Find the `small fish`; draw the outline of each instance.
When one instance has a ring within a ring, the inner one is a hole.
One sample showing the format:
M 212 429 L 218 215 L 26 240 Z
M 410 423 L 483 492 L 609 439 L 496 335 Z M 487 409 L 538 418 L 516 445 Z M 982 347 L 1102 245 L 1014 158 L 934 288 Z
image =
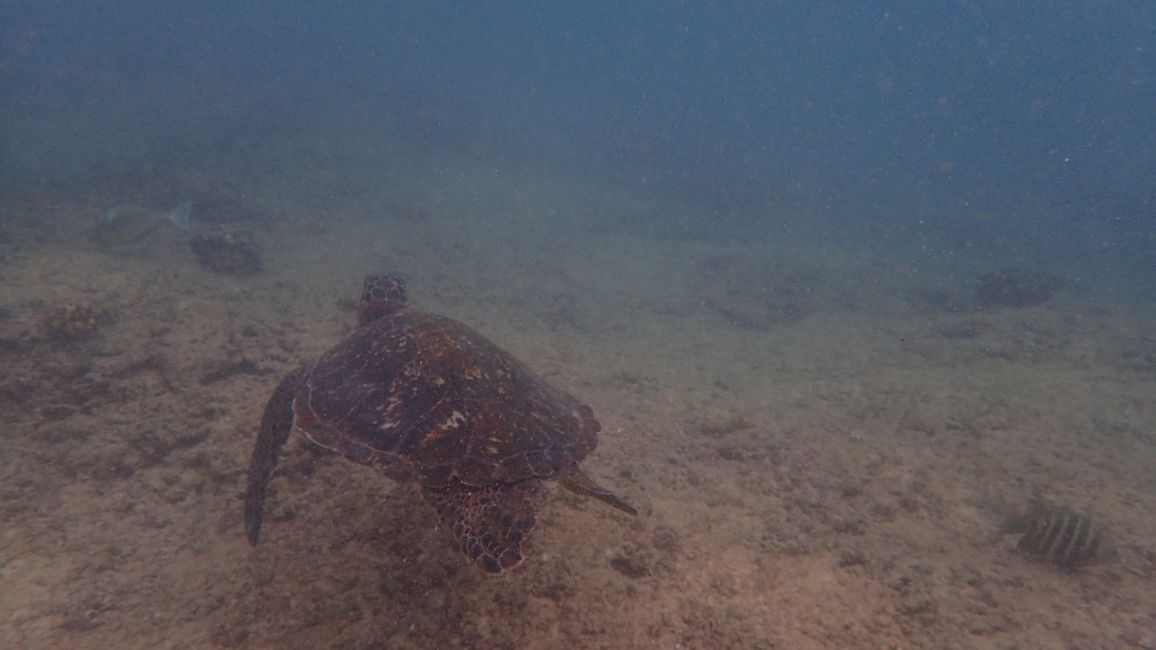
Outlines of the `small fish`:
M 186 232 L 190 230 L 190 218 L 192 203 L 184 202 L 169 211 L 158 211 L 132 204 L 119 205 L 109 210 L 101 219 L 92 235 L 93 239 L 98 245 L 109 246 L 138 242 L 149 236 L 167 223 L 171 223 L 181 230 Z
M 1109 564 L 1119 561 L 1119 555 L 1113 543 L 1099 525 L 1086 515 L 1067 511 L 1049 509 L 1039 505 L 1031 505 L 1025 515 L 1014 517 L 1003 525 L 1004 532 L 1023 532 L 1015 548 L 1023 553 L 1068 569 L 1099 564 Z

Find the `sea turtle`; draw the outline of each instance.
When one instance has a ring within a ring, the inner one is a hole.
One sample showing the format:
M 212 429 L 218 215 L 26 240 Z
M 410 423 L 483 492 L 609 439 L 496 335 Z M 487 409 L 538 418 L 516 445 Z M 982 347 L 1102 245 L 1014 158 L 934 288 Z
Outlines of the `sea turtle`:
M 404 279 L 398 275 L 370 275 L 365 278 L 358 312 L 359 326 L 310 367 L 301 367 L 281 380 L 266 407 L 249 467 L 244 524 L 249 541 L 256 545 L 261 527 L 266 489 L 281 450 L 291 431 L 296 429 L 318 446 L 376 468 L 393 480 L 418 482 L 465 555 L 489 573 L 498 574 L 523 562 L 522 543 L 536 523 L 536 505 L 544 490 L 542 479 L 554 479 L 572 491 L 597 498 L 633 516 L 637 510 L 583 474 L 577 465 L 596 447 L 599 425 L 590 407 L 544 381 L 522 363 L 466 325 L 446 317 L 412 310 L 407 306 Z

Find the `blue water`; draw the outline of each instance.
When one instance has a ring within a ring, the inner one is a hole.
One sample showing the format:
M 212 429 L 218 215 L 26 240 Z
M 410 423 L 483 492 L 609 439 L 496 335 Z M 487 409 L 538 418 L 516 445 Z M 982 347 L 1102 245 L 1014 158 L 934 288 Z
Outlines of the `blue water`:
M 886 244 L 918 256 L 964 255 L 1081 269 L 1119 291 L 1152 298 L 1156 151 L 1156 54 L 1153 50 L 1156 8 L 1147 2 L 979 2 L 946 3 L 519 3 L 184 3 L 7 2 L 0 6 L 1 171 L 11 177 L 74 175 L 111 160 L 179 157 L 186 165 L 210 167 L 237 134 L 341 122 L 355 105 L 391 136 L 434 148 L 467 149 L 482 160 L 604 174 L 659 194 L 686 196 L 738 231 L 769 219 L 794 220 L 792 206 L 807 204 L 830 236 L 863 240 L 886 232 Z

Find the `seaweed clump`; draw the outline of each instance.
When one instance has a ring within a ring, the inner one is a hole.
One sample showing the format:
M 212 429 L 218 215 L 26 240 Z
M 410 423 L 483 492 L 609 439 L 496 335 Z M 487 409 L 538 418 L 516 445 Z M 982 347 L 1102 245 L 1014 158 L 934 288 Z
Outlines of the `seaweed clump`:
M 1055 293 L 1061 286 L 1060 279 L 1049 274 L 1011 267 L 1007 267 L 996 271 L 979 275 L 975 293 L 977 303 L 980 308 L 999 306 L 1021 308 L 1039 305 L 1047 302 L 1052 299 Z
M 263 266 L 259 250 L 250 233 L 227 227 L 220 227 L 212 232 L 194 237 L 190 242 L 191 249 L 202 266 L 212 272 L 227 275 L 251 275 L 260 271 Z
M 72 341 L 88 338 L 103 326 L 109 324 L 112 320 L 108 311 L 90 302 L 58 304 L 40 320 L 39 338 L 57 341 Z

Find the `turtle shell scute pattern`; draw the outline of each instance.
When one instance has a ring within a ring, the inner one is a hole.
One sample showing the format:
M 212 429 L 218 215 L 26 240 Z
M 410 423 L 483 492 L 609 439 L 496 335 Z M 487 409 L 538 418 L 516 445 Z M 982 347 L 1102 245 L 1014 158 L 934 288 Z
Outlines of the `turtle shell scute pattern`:
M 550 478 L 586 457 L 596 446 L 599 427 L 591 409 L 563 391 L 553 388 L 517 360 L 467 326 L 449 318 L 402 309 L 353 331 L 318 361 L 297 394 L 294 407 L 296 429 L 321 446 L 377 468 L 395 480 L 413 480 L 430 487 L 446 487 L 455 481 L 476 486 L 515 482 L 533 477 Z

